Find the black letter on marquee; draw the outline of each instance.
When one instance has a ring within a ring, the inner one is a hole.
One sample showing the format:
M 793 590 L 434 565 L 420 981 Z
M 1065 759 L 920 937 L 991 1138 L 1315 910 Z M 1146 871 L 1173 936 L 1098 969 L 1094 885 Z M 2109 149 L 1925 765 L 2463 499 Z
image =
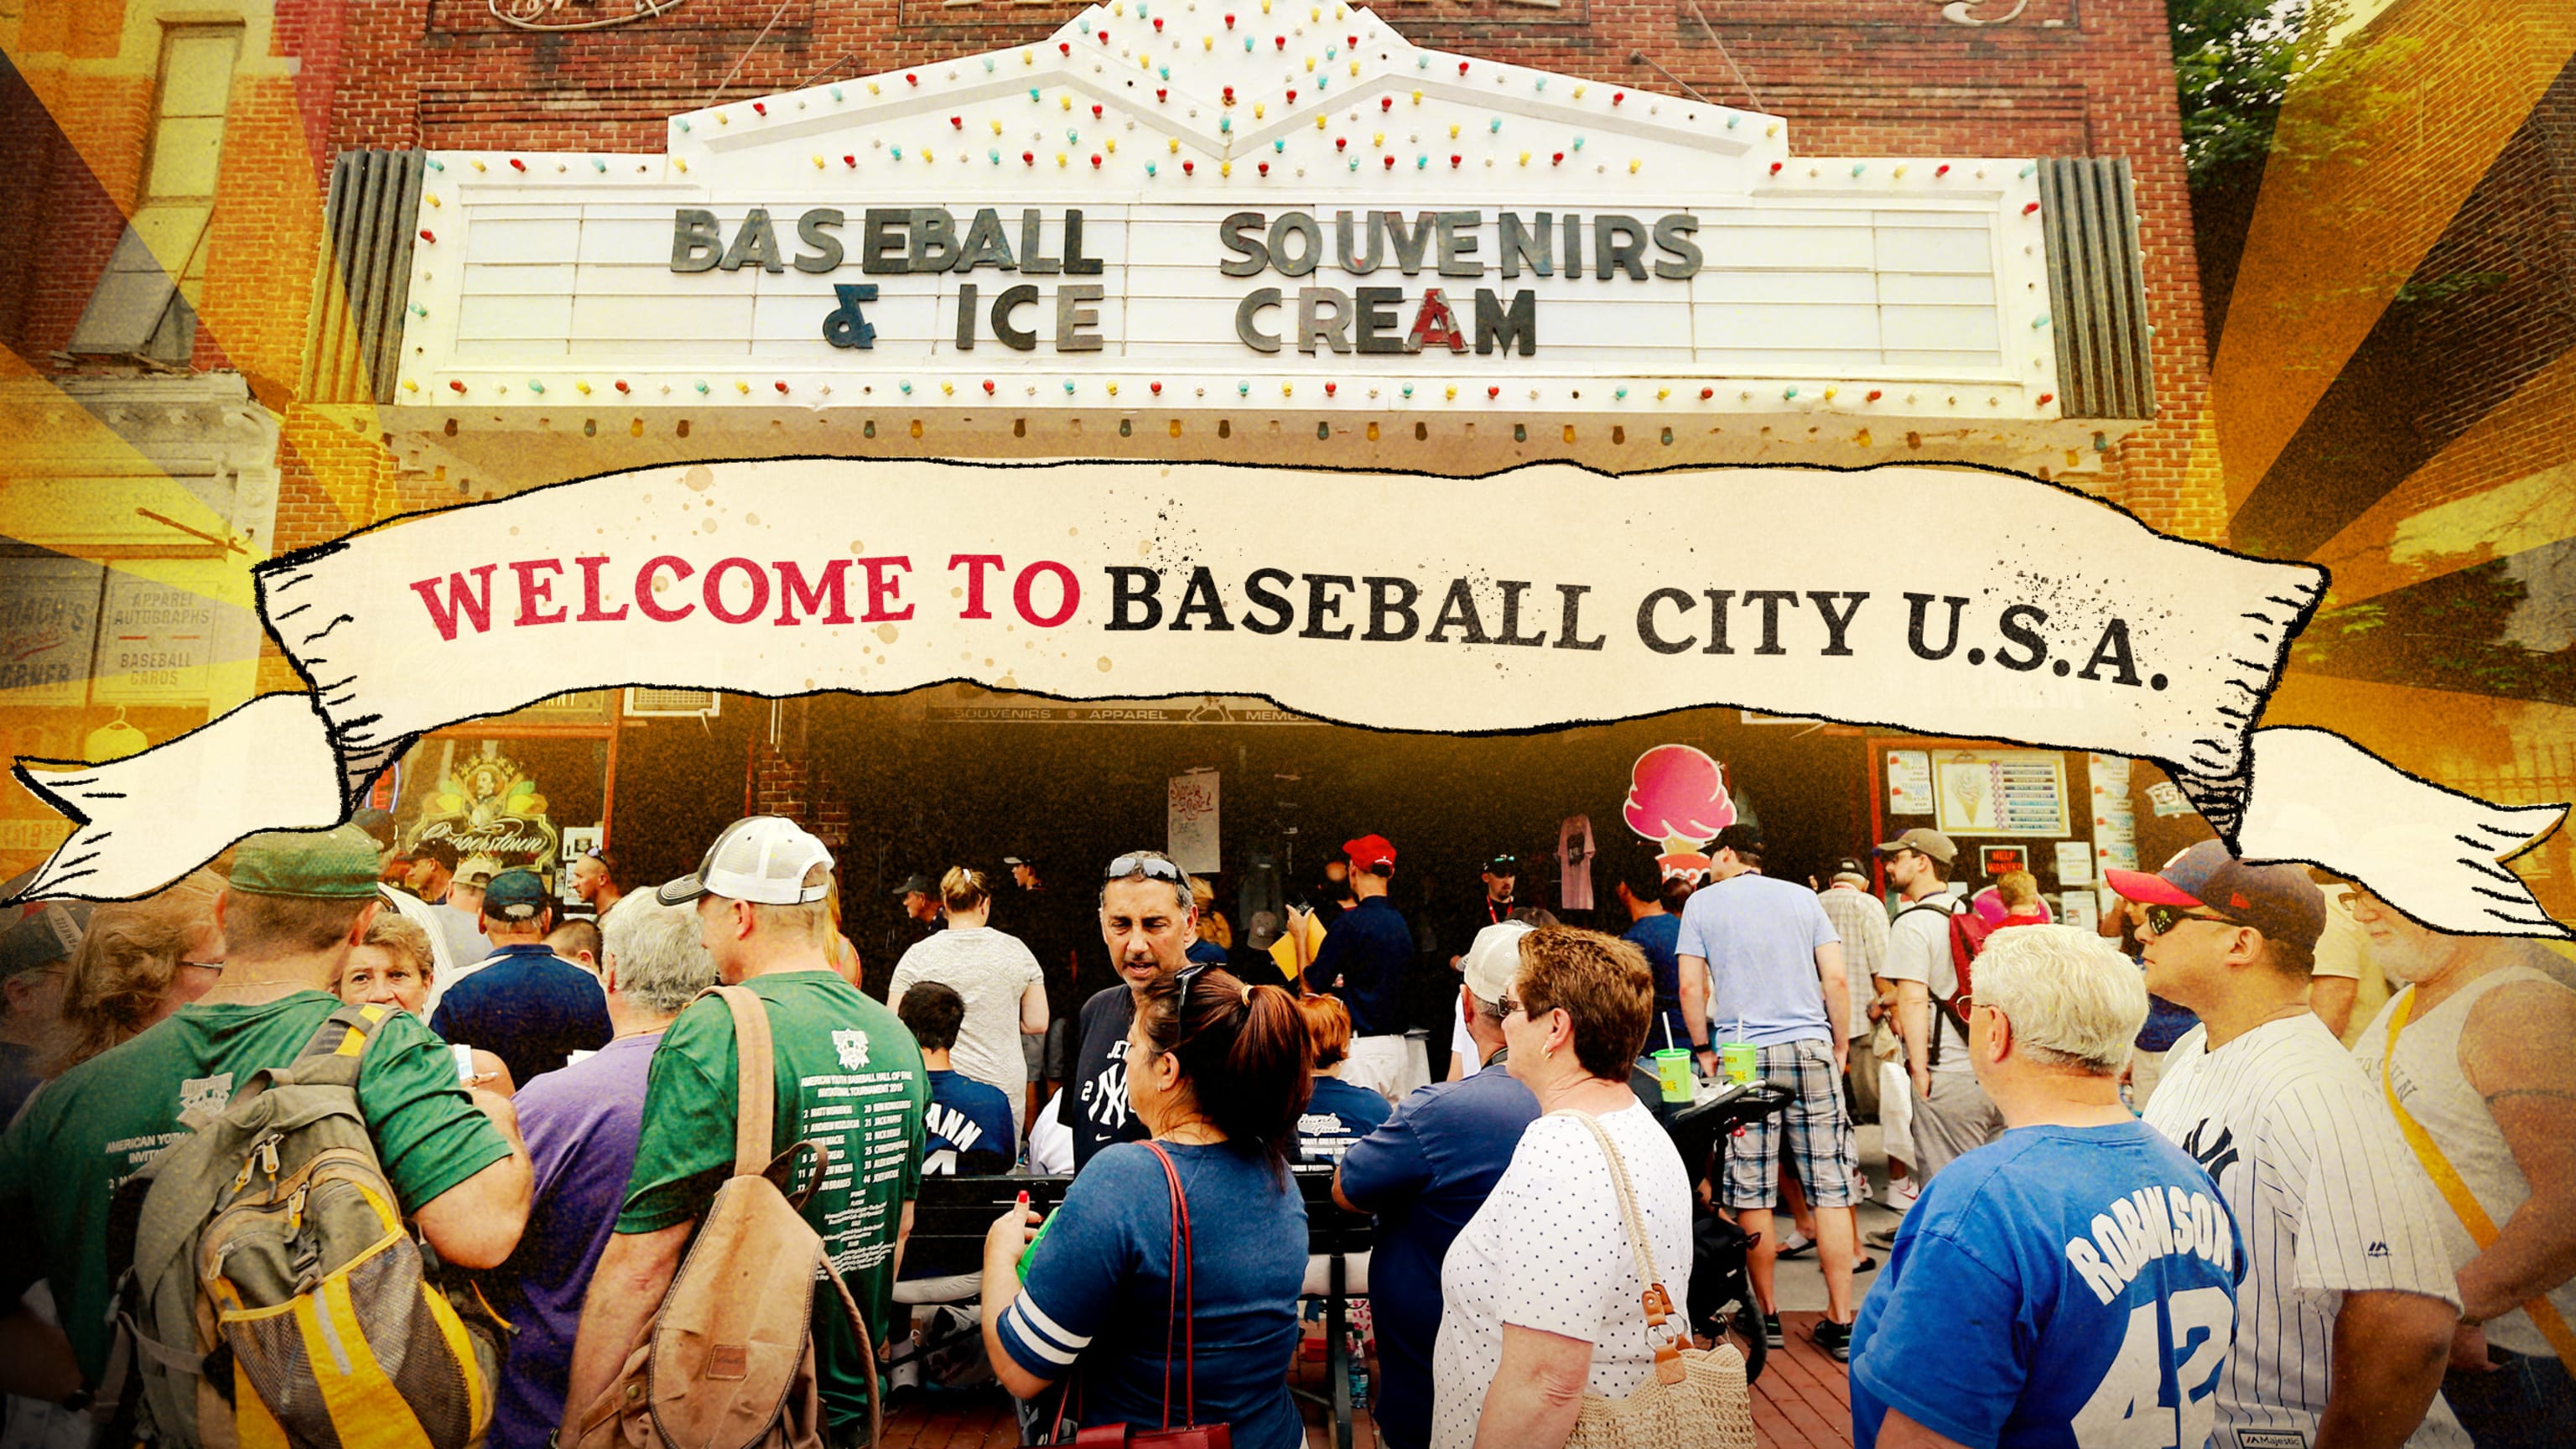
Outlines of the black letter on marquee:
M 860 309 L 861 304 L 878 300 L 877 284 L 834 284 L 834 290 L 840 305 L 823 320 L 822 335 L 831 346 L 847 349 L 872 349 L 876 333 L 872 325 L 866 322 Z
M 1015 350 L 1030 351 L 1035 349 L 1036 335 L 1033 330 L 1021 329 L 1011 322 L 1011 313 L 1019 307 L 1037 302 L 1039 290 L 1035 285 L 1021 284 L 1005 289 L 997 296 L 991 311 L 991 322 L 994 333 L 1007 346 Z
M 670 271 L 682 273 L 701 272 L 715 268 L 723 251 L 723 244 L 718 222 L 714 212 L 700 209 L 676 209 L 674 215 L 674 229 Z

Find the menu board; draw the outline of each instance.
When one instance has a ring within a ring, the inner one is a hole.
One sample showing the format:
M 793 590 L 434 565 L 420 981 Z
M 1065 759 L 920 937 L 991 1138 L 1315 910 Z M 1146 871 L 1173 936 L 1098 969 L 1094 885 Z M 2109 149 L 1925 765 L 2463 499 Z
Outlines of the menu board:
M 2069 834 L 2063 757 L 2051 751 L 1941 751 L 1934 755 L 1934 796 L 1939 829 L 1954 836 L 2064 836 Z

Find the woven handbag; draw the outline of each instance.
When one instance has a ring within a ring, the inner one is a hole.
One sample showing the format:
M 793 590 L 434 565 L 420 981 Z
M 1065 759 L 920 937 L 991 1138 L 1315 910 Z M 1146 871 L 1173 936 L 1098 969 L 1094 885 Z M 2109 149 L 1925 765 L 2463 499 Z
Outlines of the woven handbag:
M 1589 1129 L 1607 1157 L 1644 1289 L 1642 1297 L 1647 1333 L 1655 1342 L 1655 1373 L 1630 1394 L 1617 1400 L 1585 1393 L 1576 1424 L 1566 1441 L 1567 1449 L 1755 1449 L 1756 1439 L 1742 1356 L 1730 1344 L 1703 1351 L 1688 1348 L 1669 1294 L 1659 1274 L 1624 1163 L 1613 1139 L 1589 1113 L 1569 1112 Z

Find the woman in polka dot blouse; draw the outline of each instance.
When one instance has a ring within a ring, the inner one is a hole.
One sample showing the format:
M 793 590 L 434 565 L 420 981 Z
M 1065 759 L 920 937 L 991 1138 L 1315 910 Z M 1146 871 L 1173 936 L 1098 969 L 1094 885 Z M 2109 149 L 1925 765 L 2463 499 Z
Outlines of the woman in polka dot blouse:
M 1654 1366 L 1642 1301 L 1645 1291 L 1604 1148 L 1574 1113 L 1590 1114 L 1616 1144 L 1643 1219 L 1658 1275 L 1671 1290 L 1686 1291 L 1691 1264 L 1691 1191 L 1672 1141 L 1628 1086 L 1630 1070 L 1644 1045 L 1653 1009 L 1652 972 L 1636 946 L 1593 932 L 1553 925 L 1525 935 L 1511 992 L 1503 1001 L 1507 1069 L 1534 1092 L 1544 1114 L 1528 1128 L 1495 1190 L 1453 1243 L 1442 1267 L 1443 1315 L 1434 1353 L 1432 1449 L 1558 1449 L 1571 1432 L 1584 1392 L 1617 1398 L 1636 1390 Z

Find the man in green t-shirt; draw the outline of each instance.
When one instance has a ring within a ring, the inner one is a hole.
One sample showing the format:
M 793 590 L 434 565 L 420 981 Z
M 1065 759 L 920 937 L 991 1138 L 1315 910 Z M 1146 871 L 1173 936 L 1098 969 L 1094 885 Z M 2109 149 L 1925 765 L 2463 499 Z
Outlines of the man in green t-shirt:
M 883 1004 L 864 995 L 831 968 L 832 859 L 822 843 L 784 817 L 756 815 L 726 827 L 694 873 L 658 889 L 665 905 L 693 904 L 722 982 L 747 986 L 765 1002 L 772 1038 L 776 1090 L 772 1152 L 809 1139 L 829 1151 L 829 1168 L 803 1210 L 868 1321 L 874 1340 L 884 1342 L 903 1241 L 911 1228 L 928 1095 L 927 1073 L 913 1038 Z M 690 1005 L 667 1030 L 651 1064 L 640 1142 L 622 1210 L 587 1293 L 569 1376 L 563 1441 L 574 1442 L 587 1407 L 612 1386 L 641 1326 L 656 1312 L 717 1189 L 733 1171 L 739 1078 L 732 1017 L 724 1002 L 710 996 Z M 835 1443 L 865 1436 L 870 1375 L 836 1295 L 826 1287 L 815 1295 L 814 1319 L 821 1390 Z
M 44 1325 L 20 1306 L 0 1320 L 0 1390 L 75 1402 L 99 1385 L 110 1343 L 107 1215 L 117 1185 L 189 1133 L 180 1120 L 188 1110 L 219 1111 L 261 1069 L 290 1066 L 341 1003 L 330 990 L 379 911 L 375 844 L 353 825 L 328 832 L 270 832 L 243 841 L 215 913 L 227 946 L 217 986 L 130 1041 L 75 1067 L 39 1090 L 0 1146 L 0 1303 L 16 1305 L 35 1280 L 49 1280 L 62 1329 Z M 462 1086 L 450 1050 L 409 1014 L 396 1013 L 376 1027 L 361 1061 L 357 1096 L 384 1170 L 406 1213 L 445 1261 L 476 1269 L 507 1259 L 525 1224 L 532 1182 L 529 1160 L 507 1100 Z

